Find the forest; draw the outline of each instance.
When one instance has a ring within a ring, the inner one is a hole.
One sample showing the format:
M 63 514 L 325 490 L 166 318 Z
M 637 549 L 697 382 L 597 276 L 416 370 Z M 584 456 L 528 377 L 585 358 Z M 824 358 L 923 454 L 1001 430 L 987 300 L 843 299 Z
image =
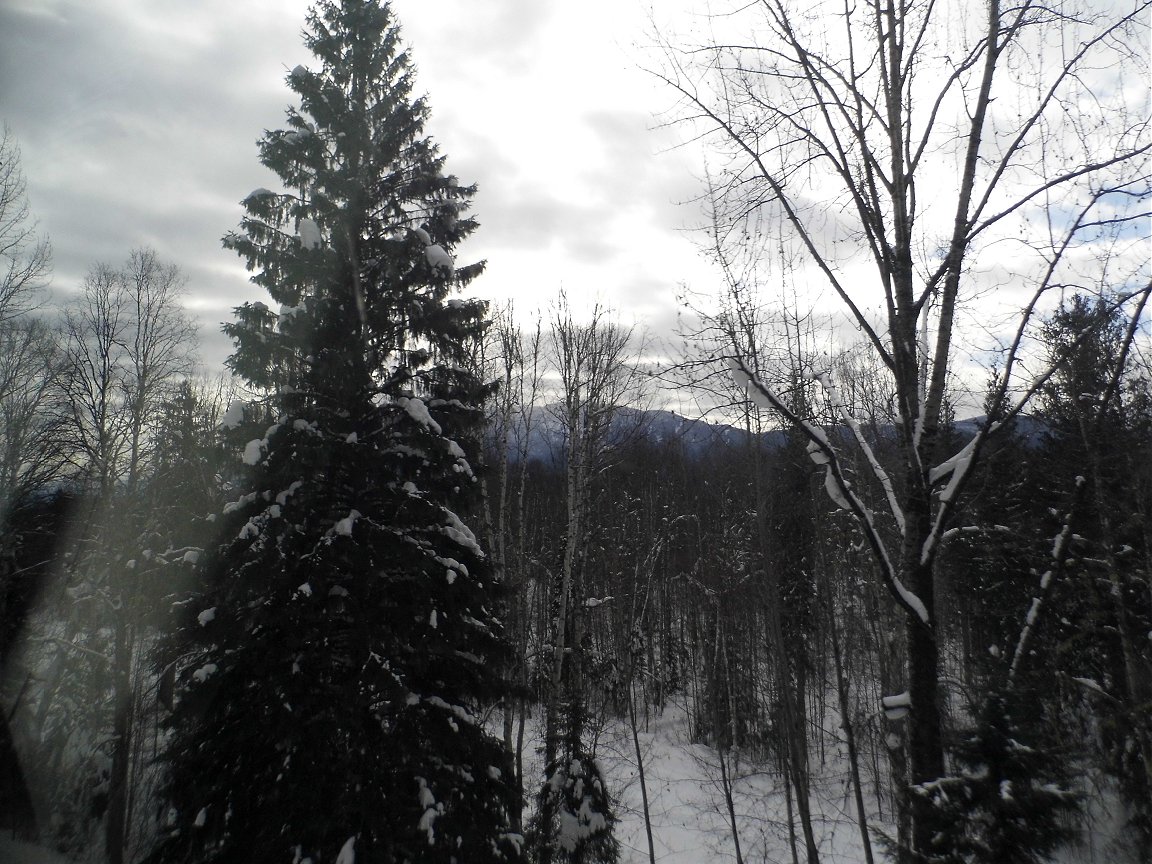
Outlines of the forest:
M 702 252 L 714 266 L 716 285 L 683 287 L 679 332 L 653 333 L 567 287 L 534 314 L 484 300 L 484 261 L 465 263 L 481 190 L 454 176 L 427 130 L 432 110 L 387 0 L 316 0 L 303 27 L 311 62 L 288 71 L 284 127 L 263 132 L 256 157 L 281 183 L 247 192 L 221 254 L 238 256 L 267 298 L 235 308 L 227 369 L 204 371 L 182 266 L 145 247 L 92 267 L 80 285 L 52 289 L 52 251 L 27 202 L 18 140 L 5 126 L 0 151 L 0 853 L 21 864 L 231 862 L 623 864 L 692 861 L 935 864 L 1146 861 L 1152 858 L 1152 387 L 1150 219 L 1149 3 L 826 3 L 750 2 L 704 38 L 657 33 L 651 72 L 676 102 L 675 123 L 712 149 L 702 188 Z

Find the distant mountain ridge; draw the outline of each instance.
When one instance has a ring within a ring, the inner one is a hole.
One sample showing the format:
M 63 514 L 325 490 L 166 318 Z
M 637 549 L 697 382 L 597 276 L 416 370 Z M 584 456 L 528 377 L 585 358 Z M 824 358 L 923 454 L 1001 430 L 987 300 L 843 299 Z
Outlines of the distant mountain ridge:
M 653 445 L 677 443 L 688 458 L 699 459 L 714 447 L 731 448 L 747 445 L 748 432 L 730 424 L 687 418 L 672 411 L 661 409 L 638 409 L 620 408 L 612 423 L 611 434 L 621 443 L 627 439 L 638 437 Z M 527 460 L 562 466 L 564 458 L 564 434 L 553 406 L 544 406 L 535 412 L 527 449 Z M 1016 422 L 1025 442 L 1035 447 L 1044 431 L 1043 423 L 1029 416 L 1020 416 Z M 963 441 L 971 440 L 987 420 L 985 415 L 954 421 L 953 428 Z M 782 446 L 787 441 L 787 431 L 771 430 L 760 435 L 761 440 L 770 450 Z M 518 440 L 509 440 L 508 456 L 514 461 L 518 459 L 522 448 Z M 882 435 L 892 435 L 894 426 L 886 425 L 879 428 Z

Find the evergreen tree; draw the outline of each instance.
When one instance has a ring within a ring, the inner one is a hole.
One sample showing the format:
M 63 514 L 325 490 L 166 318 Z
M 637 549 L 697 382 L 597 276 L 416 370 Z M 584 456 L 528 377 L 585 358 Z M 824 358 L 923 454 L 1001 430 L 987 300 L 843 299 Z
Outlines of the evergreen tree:
M 983 692 L 1002 676 L 1019 637 L 1022 619 L 1040 582 L 1035 567 L 1045 561 L 1059 526 L 1052 528 L 1037 514 L 1036 478 L 1031 471 L 1035 448 L 1028 434 L 1034 423 L 1030 418 L 1007 417 L 1002 397 L 998 397 L 998 372 L 994 371 L 988 383 L 984 404 L 986 417 L 999 424 L 996 434 L 987 440 L 981 460 L 972 472 L 958 507 L 958 523 L 965 529 L 955 532 L 947 541 L 941 560 L 941 585 L 953 610 L 949 627 L 962 652 L 964 673 L 969 684 Z M 1039 663 L 1029 671 L 1029 684 L 1050 692 L 1055 688 L 1051 667 Z M 1066 504 L 1066 500 L 1054 499 L 1052 505 Z M 961 440 L 955 449 L 968 442 Z
M 1053 667 L 1069 682 L 1094 682 L 1090 688 L 1077 687 L 1070 702 L 1091 702 L 1090 721 L 1084 724 L 1083 741 L 1096 737 L 1107 770 L 1117 778 L 1143 857 L 1152 856 L 1152 671 L 1145 637 L 1152 627 L 1148 590 L 1150 489 L 1148 465 L 1152 464 L 1152 383 L 1140 371 L 1127 341 L 1131 314 L 1116 297 L 1073 294 L 1047 319 L 1042 333 L 1057 371 L 1040 393 L 1040 417 L 1046 430 L 1035 457 L 1036 487 L 1044 504 L 1053 504 L 1083 477 L 1083 488 L 1073 517 L 1074 535 L 1065 577 L 1055 585 L 1050 640 L 1056 644 Z
M 237 344 L 231 368 L 269 396 L 263 404 L 229 408 L 224 425 L 258 432 L 246 444 L 237 498 L 217 520 L 224 543 L 202 563 L 203 590 L 183 605 L 181 629 L 173 640 L 178 696 L 171 722 L 166 835 L 154 854 L 155 861 L 306 861 L 427 862 L 519 860 L 519 838 L 508 829 L 514 799 L 509 754 L 481 725 L 477 708 L 502 695 L 503 642 L 491 565 L 457 512 L 468 506 L 478 486 L 468 463 L 477 445 L 484 389 L 466 366 L 466 347 L 483 329 L 484 306 L 448 296 L 479 273 L 481 265 L 455 268 L 449 252 L 476 227 L 464 214 L 474 188 L 460 186 L 423 132 L 429 108 L 412 94 L 413 69 L 386 1 L 320 0 L 309 13 L 305 39 L 320 68 L 295 68 L 287 77 L 301 104 L 287 113 L 287 129 L 264 134 L 260 160 L 280 176 L 288 192 L 256 191 L 246 198 L 241 232 L 226 237 L 281 309 L 253 302 L 225 329 Z
M 1078 796 L 1070 790 L 1071 771 L 1051 746 L 1038 746 L 1022 741 L 1024 731 L 1009 706 L 1010 701 L 1021 702 L 1020 712 L 1028 709 L 1020 700 L 1010 700 L 991 692 L 976 723 L 962 735 L 952 749 L 954 769 L 951 775 L 931 783 L 914 786 L 913 793 L 930 798 L 940 816 L 941 831 L 935 836 L 932 848 L 919 859 L 936 864 L 1034 864 L 1048 859 L 1056 849 L 1074 839 L 1079 832 L 1068 819 L 1078 813 Z M 1022 726 L 1037 726 L 1034 718 Z
M 171 531 L 169 546 L 202 545 L 201 527 L 195 523 L 217 506 L 220 492 L 217 476 L 230 466 L 231 452 L 222 444 L 216 432 L 222 405 L 197 389 L 191 381 L 185 380 L 178 384 L 168 398 L 160 404 L 151 476 L 147 480 L 145 498 L 147 504 L 160 515 L 158 521 Z

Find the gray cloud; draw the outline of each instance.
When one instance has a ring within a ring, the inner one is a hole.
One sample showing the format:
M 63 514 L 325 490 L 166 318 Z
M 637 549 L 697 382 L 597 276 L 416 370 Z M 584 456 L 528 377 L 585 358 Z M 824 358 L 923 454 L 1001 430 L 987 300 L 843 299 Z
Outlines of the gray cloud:
M 498 68 L 501 78 L 533 75 L 533 55 L 541 49 L 540 36 L 555 10 L 555 5 L 539 0 L 486 0 L 482 3 L 468 3 L 466 14 L 452 15 L 453 9 L 441 9 L 436 29 L 437 38 L 413 39 L 414 47 L 419 67 L 464 64 L 476 74 L 482 74 L 489 68 Z M 394 7 L 402 23 L 410 3 L 403 0 Z M 462 46 L 467 50 L 464 56 L 459 52 Z M 412 38 L 412 32 L 405 30 L 406 35 Z
M 0 115 L 12 125 L 21 147 L 32 207 L 53 239 L 57 293 L 75 288 L 93 263 L 123 261 L 131 248 L 147 244 L 183 268 L 199 306 L 227 308 L 252 292 L 239 265 L 220 247 L 219 238 L 240 219 L 239 200 L 268 175 L 256 162 L 254 143 L 264 125 L 277 125 L 288 95 L 283 86 L 284 62 L 304 54 L 297 36 L 300 20 L 282 14 L 264 21 L 263 36 L 286 46 L 280 62 L 246 49 L 260 5 L 247 11 L 219 2 L 200 4 L 205 14 L 184 30 L 173 3 L 155 3 L 145 15 L 136 3 L 56 2 L 53 16 L 13 5 L 0 10 Z M 203 321 L 210 342 L 222 316 Z
M 241 218 L 240 199 L 257 186 L 276 186 L 276 179 L 258 164 L 255 143 L 264 128 L 278 128 L 291 95 L 283 83 L 287 68 L 310 59 L 300 40 L 307 0 L 197 0 L 10 0 L 0 7 L 0 117 L 10 123 L 23 151 L 32 207 L 54 240 L 57 292 L 73 290 L 94 262 L 119 263 L 133 247 L 148 244 L 187 273 L 191 308 L 201 323 L 205 359 L 215 366 L 228 351 L 218 330 L 233 306 L 259 296 L 237 258 L 221 248 L 219 238 Z M 481 289 L 494 295 L 541 285 L 549 291 L 577 279 L 631 302 L 648 302 L 669 286 L 681 268 L 655 247 L 659 235 L 684 221 L 673 202 L 690 198 L 697 188 L 679 158 L 653 155 L 666 139 L 650 134 L 651 119 L 642 107 L 622 109 L 599 65 L 570 67 L 554 59 L 566 34 L 557 16 L 577 14 L 561 4 L 527 0 L 432 4 L 395 0 L 394 9 L 412 45 L 419 73 L 417 90 L 430 95 L 433 112 L 430 130 L 448 156 L 448 170 L 481 187 L 474 208 L 483 228 L 462 252 L 467 258 L 488 257 L 503 280 L 481 280 Z

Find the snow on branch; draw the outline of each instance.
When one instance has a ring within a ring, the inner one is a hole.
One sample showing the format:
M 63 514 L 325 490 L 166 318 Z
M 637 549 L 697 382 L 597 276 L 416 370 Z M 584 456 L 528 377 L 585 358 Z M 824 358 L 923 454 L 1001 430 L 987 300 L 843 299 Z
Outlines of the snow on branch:
M 411 231 L 425 247 L 425 259 L 434 270 L 442 270 L 450 277 L 454 274 L 455 266 L 453 257 L 441 245 L 433 243 L 430 234 L 423 227 L 414 227 Z
M 1096 694 L 1104 697 L 1108 700 L 1114 703 L 1119 702 L 1116 698 L 1107 692 L 1095 679 L 1082 677 L 1068 676 L 1069 680 L 1077 684 L 1081 687 Z
M 263 457 L 264 450 L 267 446 L 267 438 L 263 439 L 253 439 L 247 442 L 242 456 L 242 460 L 246 465 L 253 466 L 258 465 Z
M 440 530 L 452 540 L 472 553 L 477 557 L 482 559 L 486 557 L 474 534 L 460 519 L 454 512 L 442 506 L 441 510 L 448 524 L 443 525 Z
M 940 535 L 939 542 L 945 542 L 963 534 L 972 534 L 1003 533 L 1012 535 L 1016 533 L 1010 527 L 998 524 L 990 526 L 978 526 L 970 525 L 954 527 L 945 531 Z
M 1008 674 L 1009 685 L 1013 682 L 1028 648 L 1034 629 L 1044 602 L 1051 591 L 1052 586 L 1064 567 L 1068 547 L 1074 536 L 1072 529 L 1073 517 L 1087 480 L 1081 475 L 1076 477 L 1072 503 L 1065 515 L 1061 530 L 1054 540 L 1050 556 L 1050 566 L 1041 577 L 1038 591 L 1032 599 L 1013 655 Z
M 416 397 L 400 397 L 395 400 L 395 404 L 404 409 L 412 419 L 435 434 L 442 434 L 442 429 L 437 421 L 433 419 L 424 401 Z
M 882 697 L 881 702 L 883 710 L 887 719 L 893 721 L 901 719 L 908 714 L 912 706 L 912 702 L 910 694 L 907 690 L 899 694 Z
M 454 270 L 454 259 L 445 251 L 443 247 L 437 244 L 433 244 L 425 248 L 425 255 L 426 259 L 433 269 L 445 271 L 449 276 L 453 274 Z
M 223 430 L 232 430 L 240 427 L 243 423 L 246 404 L 242 399 L 233 399 L 229 404 L 219 423 L 219 427 Z
M 347 516 L 337 521 L 333 529 L 336 535 L 350 537 L 352 537 L 355 523 L 362 515 L 359 511 L 352 509 Z
M 261 199 L 271 197 L 277 197 L 275 192 L 263 187 L 260 187 L 254 190 L 241 200 L 242 205 L 251 202 L 255 202 Z
M 898 502 L 892 480 L 878 460 L 863 434 L 858 420 L 853 416 L 849 407 L 843 400 L 830 372 L 815 373 L 812 377 L 822 385 L 829 403 L 852 432 L 854 438 L 864 454 L 875 476 L 883 488 L 892 515 L 902 536 L 905 532 L 905 521 L 903 512 Z
M 417 829 L 426 834 L 428 843 L 430 846 L 435 844 L 435 831 L 433 826 L 435 821 L 444 811 L 444 803 L 437 802 L 424 777 L 415 777 L 419 785 L 419 801 L 423 814 L 418 822 Z
M 902 583 L 870 511 L 853 491 L 841 468 L 838 456 L 824 430 L 796 414 L 766 385 L 751 372 L 740 357 L 731 357 L 729 361 L 733 381 L 759 407 L 774 411 L 799 427 L 809 439 L 808 454 L 815 463 L 825 467 L 825 489 L 836 504 L 850 511 L 857 520 L 879 564 L 883 580 L 899 604 L 926 625 L 930 625 L 930 616 L 922 600 Z
M 302 248 L 307 249 L 316 249 L 320 248 L 322 240 L 320 228 L 315 220 L 308 218 L 300 218 L 298 226 L 298 235 Z
M 929 483 L 934 484 L 951 474 L 950 482 L 940 496 L 942 501 L 950 501 L 954 494 L 956 487 L 969 470 L 976 450 L 982 440 L 999 428 L 1001 424 L 997 422 L 993 422 L 985 428 L 981 429 L 961 450 L 929 472 Z
M 948 482 L 939 494 L 940 506 L 937 511 L 932 528 L 921 549 L 921 564 L 926 565 L 931 559 L 940 541 L 944 535 L 944 524 L 949 515 L 957 492 L 967 476 L 985 439 L 1001 427 L 1001 423 L 997 421 L 981 428 L 971 440 L 954 455 L 929 471 L 928 480 L 930 485 L 935 484 L 948 477 Z
M 349 836 L 339 851 L 335 864 L 355 864 L 356 857 L 355 850 L 356 836 Z

